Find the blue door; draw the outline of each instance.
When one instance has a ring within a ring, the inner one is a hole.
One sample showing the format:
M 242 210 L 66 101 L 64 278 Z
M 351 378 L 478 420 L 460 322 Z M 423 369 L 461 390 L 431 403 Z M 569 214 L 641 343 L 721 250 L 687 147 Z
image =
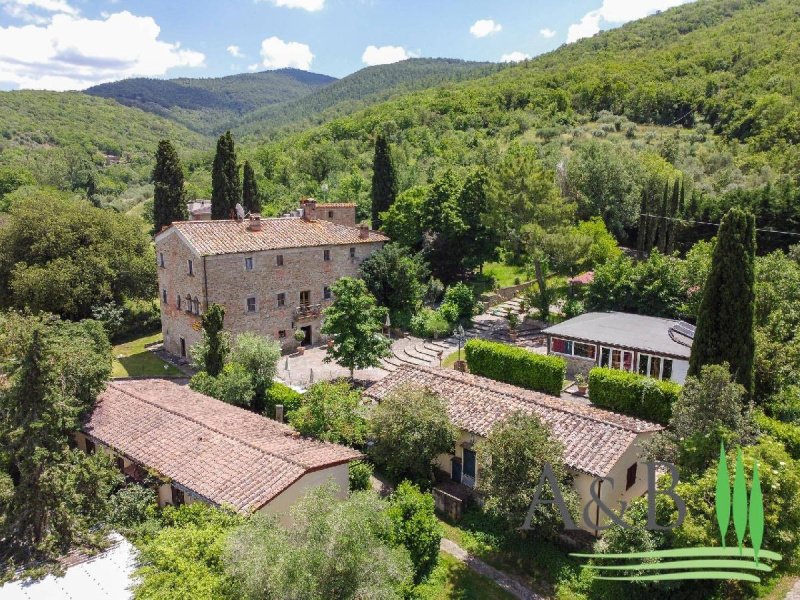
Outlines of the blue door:
M 453 457 L 451 460 L 451 479 L 456 482 L 461 483 L 462 467 L 461 459 L 457 457 Z
M 462 483 L 470 487 L 475 487 L 476 463 L 476 455 L 473 450 L 465 449 L 463 451 L 463 470 Z

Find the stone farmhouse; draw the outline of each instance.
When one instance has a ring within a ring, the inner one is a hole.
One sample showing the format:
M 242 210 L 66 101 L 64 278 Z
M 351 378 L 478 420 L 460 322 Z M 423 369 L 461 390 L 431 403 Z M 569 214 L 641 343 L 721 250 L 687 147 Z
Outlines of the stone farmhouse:
M 259 512 L 282 514 L 309 489 L 331 480 L 337 484 L 342 498 L 346 497 L 348 490 L 348 463 L 363 456 L 352 448 L 302 437 L 289 426 L 198 393 L 185 386 L 167 380 L 153 379 L 115 380 L 108 384 L 76 438 L 77 447 L 87 452 L 104 451 L 114 456 L 119 467 L 129 480 L 143 483 L 148 475 L 158 480 L 158 505 L 177 505 L 201 501 L 218 506 L 226 505 L 242 513 Z
M 606 482 L 601 483 L 599 496 L 607 506 L 616 507 L 620 501 L 628 501 L 642 495 L 646 491 L 647 473 L 642 457 L 642 444 L 663 428 L 659 425 L 597 408 L 458 371 L 424 367 L 401 367 L 366 390 L 365 397 L 378 402 L 394 391 L 409 386 L 428 389 L 438 394 L 446 404 L 449 418 L 460 432 L 453 452 L 438 457 L 438 467 L 450 481 L 468 488 L 475 488 L 480 476 L 476 444 L 487 437 L 494 426 L 514 413 L 519 412 L 535 415 L 552 429 L 553 436 L 563 444 L 565 464 L 573 476 L 573 484 L 583 506 L 591 501 L 590 487 L 598 476 L 614 479 L 613 487 Z M 451 513 L 458 513 L 447 506 L 450 501 L 435 493 L 439 508 Z M 605 514 L 597 510 L 592 516 L 592 525 L 605 524 Z M 466 497 L 450 486 L 451 498 Z M 519 515 L 521 524 L 526 515 Z
M 684 322 L 670 319 L 618 312 L 595 312 L 581 315 L 545 329 L 548 353 L 562 356 L 568 361 L 568 373 L 586 373 L 595 366 L 608 367 L 637 373 L 658 379 L 670 380 L 683 385 L 688 369 L 688 363 L 695 330 L 694 326 Z
M 225 309 L 225 328 L 235 335 L 248 331 L 277 339 L 287 352 L 297 346 L 292 334 L 298 328 L 305 332 L 304 346 L 322 342 L 320 330 L 323 310 L 332 300 L 331 286 L 340 278 L 357 276 L 361 261 L 382 247 L 389 240 L 385 235 L 355 225 L 355 204 L 318 205 L 310 199 L 303 202 L 301 210 L 291 216 L 265 219 L 254 213 L 244 220 L 222 220 L 177 222 L 160 232 L 155 238 L 164 347 L 169 352 L 182 357 L 188 357 L 190 347 L 201 339 L 200 317 L 210 304 L 221 304 Z

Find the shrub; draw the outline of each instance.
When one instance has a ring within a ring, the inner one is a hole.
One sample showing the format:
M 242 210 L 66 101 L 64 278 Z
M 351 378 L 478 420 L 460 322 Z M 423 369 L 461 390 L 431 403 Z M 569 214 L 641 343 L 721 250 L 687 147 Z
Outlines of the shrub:
M 110 498 L 109 519 L 113 526 L 120 529 L 129 529 L 141 524 L 156 515 L 158 506 L 156 493 L 152 489 L 136 484 L 132 484 L 121 489 Z
M 762 432 L 767 434 L 779 441 L 784 445 L 788 453 L 796 460 L 800 460 L 800 426 L 789 423 L 785 423 L 776 419 L 767 416 L 761 413 L 756 413 L 756 422 Z
M 636 374 L 609 368 L 593 368 L 589 375 L 589 397 L 595 406 L 663 424 L 669 423 L 673 403 L 680 394 L 681 386 L 671 381 L 662 381 Z
M 442 529 L 435 514 L 435 503 L 431 494 L 421 492 L 419 488 L 407 481 L 400 484 L 392 495 L 389 502 L 388 515 L 393 525 L 392 537 L 395 542 L 401 544 L 408 550 L 414 569 L 414 582 L 418 583 L 425 579 L 437 564 L 442 533 Z
M 411 331 L 416 335 L 422 337 L 440 337 L 449 333 L 451 329 L 451 324 L 443 314 L 439 311 L 435 311 L 429 308 L 425 308 L 416 314 L 411 319 Z
M 301 406 L 288 415 L 290 424 L 303 435 L 311 436 L 324 441 L 360 447 L 365 441 L 367 426 L 361 403 L 361 393 L 344 380 L 334 382 L 320 382 L 312 385 L 302 398 Z
M 370 479 L 374 471 L 374 467 L 371 463 L 363 461 L 351 461 L 348 466 L 349 480 L 349 487 L 350 491 L 364 491 L 370 489 Z
M 233 363 L 228 363 L 218 377 L 211 376 L 206 371 L 202 371 L 193 376 L 189 384 L 191 389 L 236 406 L 247 407 L 251 405 L 254 395 L 254 388 L 251 375 L 243 366 Z
M 275 407 L 281 404 L 284 408 L 284 416 L 300 407 L 302 400 L 302 394 L 283 384 L 278 382 L 272 382 L 270 386 L 265 390 L 265 398 L 263 415 L 275 420 Z
M 464 283 L 459 283 L 448 288 L 444 296 L 444 304 L 454 304 L 458 309 L 457 320 L 469 320 L 474 315 L 475 299 L 472 289 Z
M 451 325 L 455 324 L 459 319 L 460 314 L 458 305 L 454 303 L 450 302 L 445 302 L 439 307 L 438 312 L 441 317 Z
M 466 359 L 470 372 L 479 375 L 514 385 L 555 395 L 560 395 L 566 371 L 566 361 L 560 357 L 535 354 L 526 350 L 500 343 L 474 339 L 467 342 L 465 346 Z
M 765 406 L 767 414 L 775 419 L 788 423 L 794 423 L 800 426 L 800 387 L 794 386 L 783 390 Z

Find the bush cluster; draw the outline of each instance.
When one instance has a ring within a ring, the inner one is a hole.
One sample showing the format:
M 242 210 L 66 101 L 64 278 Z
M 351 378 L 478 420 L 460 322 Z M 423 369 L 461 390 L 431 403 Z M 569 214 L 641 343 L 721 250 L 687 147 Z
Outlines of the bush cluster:
M 631 416 L 663 424 L 669 423 L 672 411 L 672 405 L 680 394 L 681 386 L 671 381 L 662 381 L 636 374 L 614 369 L 597 367 L 591 370 L 589 376 L 589 395 L 594 405 Z
M 779 441 L 784 445 L 788 453 L 796 460 L 800 460 L 800 425 L 795 425 L 791 423 L 786 423 L 757 412 L 756 417 L 757 425 L 762 432 L 767 434 Z
M 566 373 L 566 361 L 560 357 L 535 354 L 523 349 L 500 343 L 474 339 L 467 342 L 465 349 L 467 363 L 470 371 L 475 374 L 522 387 L 554 395 L 560 395 Z
M 263 414 L 270 418 L 275 419 L 275 407 L 281 404 L 284 408 L 284 416 L 300 407 L 303 395 L 288 386 L 278 382 L 273 382 L 265 391 L 265 406 Z

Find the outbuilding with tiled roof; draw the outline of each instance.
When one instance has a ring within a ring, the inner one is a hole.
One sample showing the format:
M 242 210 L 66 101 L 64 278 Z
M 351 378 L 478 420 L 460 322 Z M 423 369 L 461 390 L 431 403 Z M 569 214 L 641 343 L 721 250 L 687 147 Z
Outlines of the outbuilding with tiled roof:
M 610 478 L 614 480 L 613 488 L 607 480 L 601 486 L 600 494 L 607 506 L 617 507 L 620 500 L 629 500 L 643 494 L 646 484 L 646 468 L 642 462 L 642 443 L 662 429 L 660 425 L 553 396 L 521 388 L 482 377 L 445 369 L 406 366 L 397 369 L 367 390 L 366 397 L 378 403 L 388 395 L 408 387 L 428 389 L 438 394 L 446 402 L 449 419 L 461 431 L 454 453 L 440 456 L 437 465 L 453 479 L 469 487 L 475 487 L 479 477 L 476 443 L 487 437 L 495 425 L 517 412 L 534 415 L 550 428 L 554 437 L 562 444 L 565 464 L 572 474 L 575 487 L 584 504 L 591 501 L 590 486 L 596 478 Z M 595 515 L 595 522 L 604 520 L 602 515 Z
M 130 479 L 143 480 L 148 472 L 162 479 L 158 496 L 161 504 L 177 504 L 203 501 L 220 506 L 229 506 L 240 512 L 262 511 L 283 513 L 307 490 L 329 480 L 335 481 L 344 496 L 348 489 L 348 463 L 361 457 L 360 453 L 347 447 L 302 437 L 289 426 L 198 393 L 183 385 L 163 379 L 133 379 L 112 381 L 100 396 L 93 411 L 76 437 L 78 446 L 89 452 L 104 449 L 116 456 L 118 465 Z

